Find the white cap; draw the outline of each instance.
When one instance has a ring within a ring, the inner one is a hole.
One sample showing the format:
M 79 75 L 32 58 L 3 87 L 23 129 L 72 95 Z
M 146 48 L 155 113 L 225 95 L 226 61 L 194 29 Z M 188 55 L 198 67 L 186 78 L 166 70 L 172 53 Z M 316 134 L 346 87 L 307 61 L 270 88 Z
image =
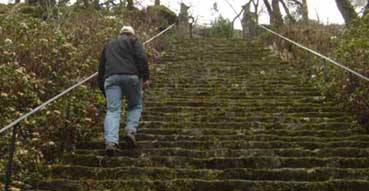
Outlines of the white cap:
M 131 26 L 123 26 L 121 30 L 120 29 L 120 34 L 124 33 L 128 33 L 134 35 L 135 35 L 135 31 L 133 27 Z

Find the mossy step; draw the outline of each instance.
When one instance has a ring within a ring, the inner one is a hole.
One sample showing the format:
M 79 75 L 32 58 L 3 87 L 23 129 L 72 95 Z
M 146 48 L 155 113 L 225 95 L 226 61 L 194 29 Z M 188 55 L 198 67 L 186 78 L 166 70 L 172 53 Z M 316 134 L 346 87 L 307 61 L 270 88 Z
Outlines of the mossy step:
M 252 71 L 248 70 L 247 72 L 242 72 L 242 74 L 234 75 L 229 74 L 225 75 L 225 74 L 215 77 L 211 75 L 210 76 L 204 75 L 188 76 L 183 73 L 176 75 L 169 75 L 155 78 L 155 83 L 161 84 L 162 83 L 164 84 L 169 82 L 182 83 L 186 84 L 187 82 L 192 84 L 197 83 L 207 84 L 206 83 L 212 84 L 210 83 L 225 83 L 229 84 L 231 82 L 235 83 L 238 82 L 247 82 L 251 84 L 252 82 L 275 81 L 291 82 L 296 80 L 300 80 L 300 78 L 282 76 L 282 72 L 279 76 L 273 71 L 268 71 L 262 70 Z M 268 74 L 269 72 L 274 74 Z M 266 74 L 260 74 L 264 72 Z M 243 76 L 247 74 L 247 77 Z M 214 70 L 210 72 L 215 72 Z M 174 80 L 173 81 L 168 80 Z M 191 74 L 193 73 L 188 73 Z
M 144 99 L 144 104 L 148 106 L 154 106 L 160 104 L 167 104 L 171 106 L 189 106 L 194 107 L 192 106 L 202 107 L 200 106 L 207 107 L 220 107 L 232 105 L 239 106 L 237 107 L 244 106 L 262 106 L 266 105 L 285 106 L 293 107 L 294 106 L 310 106 L 310 105 L 314 106 L 320 104 L 326 106 L 331 106 L 338 105 L 333 102 L 327 102 L 323 101 L 320 97 L 302 97 L 304 96 L 294 97 L 289 96 L 287 97 L 275 97 L 277 96 L 271 97 L 248 98 L 236 99 L 223 99 L 217 98 L 212 100 L 211 97 L 203 96 L 197 96 L 195 97 L 171 97 L 166 99 L 164 98 L 162 99 L 146 97 Z
M 167 99 L 164 97 L 161 99 L 156 96 L 155 97 L 149 96 L 147 96 L 144 100 L 148 102 L 153 101 L 158 101 L 162 100 L 167 101 L 177 101 L 188 100 L 186 101 L 199 100 L 204 101 L 208 100 L 220 102 L 255 102 L 262 102 L 285 101 L 289 100 L 297 102 L 302 102 L 321 103 L 323 102 L 325 98 L 320 96 L 313 96 L 291 95 L 263 95 L 263 94 L 251 96 L 224 96 L 219 94 L 215 95 L 209 95 L 209 93 L 205 93 L 208 95 L 191 95 L 193 96 L 187 95 L 181 95 L 171 96 L 167 94 Z M 162 95 L 161 93 L 157 96 Z
M 256 96 L 254 97 L 267 96 L 320 96 L 320 92 L 293 92 L 289 91 L 281 92 L 261 92 L 263 91 L 257 92 L 250 92 L 243 91 L 239 92 L 227 93 L 226 92 L 222 93 L 220 90 L 216 91 L 217 90 L 209 91 L 185 91 L 183 92 L 174 90 L 172 91 L 164 90 L 166 91 L 152 91 L 146 92 L 146 95 L 151 96 L 156 96 L 166 94 L 172 96 L 216 96 L 222 98 L 245 97 Z
M 138 147 L 142 149 L 143 148 L 158 148 L 163 147 L 182 148 L 189 149 L 193 148 L 200 149 L 219 149 L 223 148 L 234 149 L 242 149 L 246 148 L 253 149 L 272 149 L 301 148 L 313 150 L 317 149 L 336 148 L 352 147 L 365 148 L 369 148 L 369 141 L 356 141 L 351 140 L 331 141 L 325 141 L 323 140 L 318 142 L 316 141 L 312 142 L 294 141 L 296 142 L 288 141 L 289 142 L 283 141 L 223 141 L 219 140 L 199 141 L 159 141 L 155 140 L 153 141 L 138 141 Z M 105 145 L 103 141 L 87 141 L 85 142 L 80 142 L 76 145 L 78 149 L 104 149 Z M 120 142 L 121 147 L 125 149 L 128 148 L 126 142 Z
M 222 53 L 219 51 L 218 52 L 214 52 L 210 54 L 207 54 L 203 52 L 199 52 L 197 53 L 193 52 L 189 53 L 185 52 L 181 52 L 177 54 L 173 54 L 167 55 L 173 58 L 175 60 L 192 60 L 190 59 L 197 60 L 203 60 L 210 61 L 214 60 L 214 61 L 235 62 L 240 62 L 246 60 L 250 60 L 261 59 L 265 56 L 268 56 L 268 52 L 261 53 L 257 53 L 246 55 L 240 56 L 239 53 L 241 52 L 234 52 L 226 54 Z M 216 55 L 217 53 L 219 54 L 221 53 L 221 55 Z
M 72 165 L 107 168 L 120 167 L 159 167 L 178 168 L 215 169 L 238 168 L 266 169 L 275 168 L 320 168 L 324 167 L 335 168 L 369 168 L 369 158 L 328 158 L 298 157 L 294 158 L 290 157 L 265 157 L 261 156 L 255 157 L 242 157 L 232 158 L 228 157 L 208 158 L 204 159 L 202 158 L 180 157 L 168 156 L 148 157 L 144 156 L 140 158 L 125 157 L 112 157 L 114 158 L 92 155 L 88 155 L 66 154 L 63 160 L 65 165 Z
M 249 113 L 258 112 L 272 113 L 275 112 L 291 113 L 314 112 L 345 112 L 342 108 L 331 106 L 308 106 L 294 107 L 269 105 L 261 106 L 256 106 L 242 107 L 235 105 L 236 106 L 221 107 L 217 106 L 201 107 L 177 106 L 155 107 L 145 107 L 143 113 L 158 112 L 169 112 L 173 113 L 180 112 L 199 112 L 204 111 L 213 112 L 217 111 L 232 112 L 230 111 L 237 112 L 251 112 Z
M 110 180 L 102 181 L 91 180 L 81 181 L 73 181 L 62 179 L 53 179 L 41 183 L 39 187 L 55 191 L 62 191 L 103 190 L 119 191 L 123 190 L 132 191 L 161 191 L 165 190 L 182 191 L 202 191 L 206 190 L 217 191 L 275 191 L 295 191 L 299 190 L 308 191 L 321 191 L 325 190 L 344 191 L 367 191 L 369 187 L 369 181 L 351 180 L 332 180 L 321 182 L 308 182 L 286 181 L 260 181 L 238 180 L 216 180 L 208 181 L 204 180 L 186 179 L 165 180 L 157 181 L 123 180 L 125 181 Z
M 202 99 L 191 99 L 187 100 L 183 99 L 177 99 L 173 100 L 173 98 L 169 99 L 164 98 L 160 100 L 149 100 L 146 98 L 144 98 L 144 103 L 145 107 L 159 107 L 163 108 L 168 107 L 217 107 L 221 108 L 224 107 L 246 107 L 244 108 L 253 107 L 278 107 L 285 107 L 289 108 L 298 107 L 320 107 L 318 106 L 327 107 L 336 107 L 337 104 L 333 102 L 326 102 L 320 101 L 308 102 L 305 100 L 292 100 L 288 99 L 284 100 L 253 100 L 249 101 L 241 100 L 243 101 L 237 100 L 224 100 Z
M 299 92 L 297 91 L 315 92 L 318 91 L 314 88 L 310 87 L 301 87 L 289 86 L 284 89 L 280 89 L 276 90 L 275 87 L 255 87 L 257 86 L 250 88 L 240 86 L 238 87 L 229 87 L 221 91 L 227 92 L 248 91 L 292 91 Z M 215 90 L 212 88 L 205 88 L 207 87 L 201 88 L 177 88 L 171 87 L 163 88 L 159 86 L 158 86 L 154 89 L 150 89 L 147 91 L 145 92 L 153 92 L 157 91 L 159 92 L 164 90 L 167 91 L 213 91 Z M 154 83 L 158 84 L 155 82 L 154 82 Z
M 181 82 L 175 83 L 171 83 L 177 85 L 180 87 L 200 88 L 205 87 L 203 88 L 210 87 L 215 87 L 215 85 L 221 86 L 228 85 L 237 84 L 240 86 L 242 85 L 246 87 L 254 87 L 258 86 L 261 87 L 265 86 L 266 87 L 270 86 L 275 85 L 276 87 L 277 88 L 285 86 L 297 86 L 302 83 L 300 83 L 292 79 L 270 79 L 270 77 L 267 81 L 267 79 L 245 79 L 242 81 L 235 80 L 233 81 L 230 79 L 225 82 L 223 81 L 205 82 L 193 84 L 194 83 L 179 83 Z M 168 81 L 167 83 L 158 81 L 160 82 L 156 84 L 164 85 L 168 85 Z M 240 83 L 240 82 L 244 82 L 245 83 Z
M 123 150 L 117 155 L 122 156 L 127 156 L 137 158 L 144 156 L 159 156 L 188 157 L 201 158 L 224 157 L 247 157 L 258 156 L 271 157 L 275 156 L 282 157 L 314 157 L 321 158 L 331 157 L 335 157 L 362 158 L 369 158 L 369 148 L 356 148 L 352 147 L 336 148 L 319 149 L 313 150 L 297 148 L 275 149 L 241 149 L 237 150 L 223 149 L 214 149 L 210 150 L 194 149 L 170 148 L 161 148 L 147 149 L 136 149 L 134 150 L 128 149 Z M 104 149 L 96 150 L 88 150 L 78 149 L 75 152 L 76 154 L 85 155 L 91 154 L 103 156 L 105 153 Z
M 208 170 L 161 168 L 156 168 L 146 167 L 142 168 L 132 167 L 102 168 L 78 166 L 60 165 L 55 165 L 51 167 L 51 178 L 63 178 L 73 180 L 84 180 L 88 179 L 105 180 L 122 180 L 126 179 L 147 180 L 157 180 L 182 179 L 225 180 L 229 179 L 250 180 L 286 181 L 326 181 L 334 179 L 358 180 L 366 181 L 369 176 L 369 169 L 350 169 L 328 168 L 304 169 L 244 169 L 240 168 L 232 169 L 212 170 Z
M 170 89 L 171 88 L 175 90 L 182 91 L 188 91 L 185 89 L 204 89 L 202 88 L 208 89 L 212 89 L 222 87 L 229 90 L 232 88 L 232 84 L 226 84 L 222 83 L 214 84 L 194 84 L 196 85 L 188 84 L 177 84 L 175 83 L 171 84 L 165 83 L 167 84 L 155 84 L 155 82 L 153 82 L 153 89 L 162 90 Z M 249 83 L 245 82 L 243 83 L 239 82 L 237 83 L 233 83 L 233 85 L 237 85 L 233 88 L 235 89 L 246 88 L 256 88 L 260 87 L 269 88 L 278 88 L 282 89 L 293 88 L 299 85 L 297 84 L 283 84 L 281 83 L 277 84 L 257 83 Z M 308 87 L 312 87 L 310 86 L 305 86 Z
M 195 84 L 173 83 L 161 83 L 155 84 L 157 83 L 153 82 L 153 89 L 151 90 L 158 90 L 158 91 L 162 90 L 171 91 L 170 87 L 174 91 L 181 91 L 181 88 L 183 91 L 187 91 L 187 89 L 195 89 L 204 90 L 208 89 L 210 91 L 215 88 L 224 87 L 224 89 L 230 90 L 232 89 L 236 90 L 249 88 L 258 88 L 262 87 L 266 88 L 270 88 L 272 87 L 282 89 L 293 88 L 299 86 L 298 84 L 287 83 L 271 84 L 264 83 L 260 82 L 255 83 L 241 82 L 239 81 L 238 83 L 222 84 L 221 83 L 217 84 Z M 308 86 L 306 87 L 310 87 L 312 86 Z
M 344 112 L 299 112 L 285 112 L 281 113 L 280 111 L 270 112 L 259 111 L 259 112 L 240 111 L 224 111 L 220 110 L 213 111 L 209 110 L 204 110 L 207 112 L 201 111 L 194 111 L 190 110 L 188 111 L 168 112 L 154 111 L 156 112 L 144 111 L 143 114 L 144 116 L 149 117 L 161 116 L 164 117 L 196 117 L 200 118 L 204 116 L 211 116 L 214 118 L 229 118 L 230 116 L 235 117 L 256 119 L 260 119 L 261 123 L 264 119 L 275 118 L 299 118 L 303 117 L 306 118 L 308 117 L 313 119 L 318 118 L 340 118 L 345 117 L 343 118 L 349 117 L 351 122 L 352 120 L 351 116 Z M 310 122 L 310 119 L 306 119 L 304 120 Z
M 203 135 L 210 136 L 268 136 L 283 136 L 294 137 L 298 136 L 331 137 L 340 137 L 361 136 L 359 135 L 367 136 L 368 134 L 365 129 L 361 128 L 346 126 L 348 127 L 343 126 L 338 128 L 324 128 L 324 125 L 321 126 L 323 130 L 319 130 L 319 123 L 316 128 L 310 124 L 307 124 L 304 129 L 283 128 L 283 126 L 279 127 L 263 127 L 263 124 L 259 127 L 255 126 L 243 126 L 243 124 L 231 123 L 204 123 L 202 128 L 199 123 L 183 123 L 183 124 L 176 122 L 157 122 L 153 122 L 142 124 L 138 131 L 139 134 L 158 135 L 169 135 L 194 136 L 198 137 Z M 101 136 L 103 130 L 101 127 L 91 131 L 88 138 L 93 137 Z M 122 124 L 123 128 L 126 125 Z
M 200 115 L 199 112 L 197 116 L 194 114 L 186 116 L 174 115 L 169 115 L 161 116 L 153 114 L 148 114 L 143 117 L 145 120 L 152 121 L 157 121 L 161 120 L 166 121 L 183 121 L 202 122 L 200 121 L 207 122 L 223 122 L 227 121 L 240 122 L 248 121 L 255 122 L 272 122 L 279 123 L 277 122 L 292 123 L 292 122 L 299 123 L 307 123 L 312 122 L 316 123 L 333 122 L 349 122 L 353 121 L 351 116 L 324 117 L 314 117 L 306 115 L 307 116 L 241 116 L 243 117 L 237 116 L 228 115 L 226 114 L 217 116 L 209 114 L 205 115 Z
M 205 123 L 202 125 L 205 127 L 198 127 L 201 125 L 195 126 L 201 122 L 196 123 L 192 122 L 182 122 L 184 123 L 176 122 L 167 122 L 157 121 L 155 122 L 145 122 L 144 127 L 139 129 L 139 133 L 146 134 L 171 135 L 171 134 L 178 135 L 193 135 L 197 136 L 202 135 L 248 135 L 267 134 L 287 136 L 345 136 L 349 136 L 357 134 L 367 135 L 368 133 L 365 129 L 361 128 L 354 128 L 346 127 L 342 126 L 342 128 L 338 129 L 325 130 L 323 124 L 321 130 L 308 128 L 304 129 L 265 129 L 256 127 L 256 128 L 251 127 L 247 128 L 240 126 L 231 126 L 236 124 L 232 122 L 219 123 L 220 126 L 224 124 L 224 128 L 207 128 L 214 124 L 216 127 L 215 123 Z M 158 125 L 167 124 L 169 128 L 154 128 Z
M 263 134 L 255 135 L 215 135 L 217 136 L 211 135 L 200 135 L 196 136 L 190 135 L 167 135 L 147 134 L 143 134 L 139 133 L 136 137 L 137 140 L 146 141 L 275 141 L 298 142 L 321 142 L 325 141 L 329 142 L 342 141 L 365 141 L 369 142 L 369 135 L 355 135 L 347 137 L 346 136 L 338 137 L 327 137 L 305 136 L 296 136 L 292 137 L 288 136 L 284 136 L 268 134 L 268 135 Z M 102 135 L 98 138 L 93 139 L 98 141 L 102 139 Z M 122 139 L 124 134 L 121 134 L 121 139 Z

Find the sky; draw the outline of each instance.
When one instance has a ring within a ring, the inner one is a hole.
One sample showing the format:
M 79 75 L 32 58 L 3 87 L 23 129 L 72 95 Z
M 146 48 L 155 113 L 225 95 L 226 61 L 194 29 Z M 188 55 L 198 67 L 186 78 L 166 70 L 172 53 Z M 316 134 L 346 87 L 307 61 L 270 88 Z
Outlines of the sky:
M 179 3 L 183 2 L 191 6 L 190 10 L 193 16 L 199 19 L 199 23 L 204 23 L 208 24 L 220 14 L 215 14 L 212 10 L 213 4 L 217 1 L 219 13 L 223 16 L 231 20 L 237 15 L 232 9 L 226 2 L 226 0 L 161 0 L 162 4 L 167 6 L 178 13 L 180 7 Z M 309 12 L 309 18 L 317 21 L 319 17 L 320 22 L 324 23 L 328 23 L 343 24 L 344 21 L 336 5 L 335 0 L 307 0 L 308 4 Z M 228 0 L 236 10 L 238 13 L 241 9 L 241 6 L 245 4 L 246 0 Z M 260 22 L 265 24 L 270 22 L 267 13 L 263 13 L 260 19 Z M 241 24 L 239 20 L 234 24 L 236 24 L 236 28 L 241 28 Z M 145 0 L 146 4 L 153 4 L 154 0 Z
M 161 0 L 161 3 L 166 6 L 178 13 L 180 8 L 180 3 L 183 2 L 191 6 L 190 11 L 191 15 L 198 19 L 198 24 L 209 24 L 216 18 L 220 15 L 231 20 L 237 15 L 230 6 L 226 2 L 226 0 Z M 309 18 L 317 21 L 319 17 L 320 22 L 327 24 L 329 23 L 342 24 L 344 23 L 344 21 L 336 6 L 335 0 L 307 0 L 308 4 L 309 12 Z M 241 9 L 241 6 L 247 2 L 246 0 L 228 0 L 236 10 L 238 13 Z M 260 23 L 266 24 L 270 21 L 267 13 L 263 13 L 260 18 Z M 153 5 L 155 0 L 137 0 L 141 2 L 142 6 Z M 212 11 L 213 5 L 216 1 L 219 12 L 217 13 Z M 235 24 L 235 28 L 241 29 L 241 24 L 238 19 Z M 11 2 L 14 0 L 0 0 L 1 3 L 6 3 Z

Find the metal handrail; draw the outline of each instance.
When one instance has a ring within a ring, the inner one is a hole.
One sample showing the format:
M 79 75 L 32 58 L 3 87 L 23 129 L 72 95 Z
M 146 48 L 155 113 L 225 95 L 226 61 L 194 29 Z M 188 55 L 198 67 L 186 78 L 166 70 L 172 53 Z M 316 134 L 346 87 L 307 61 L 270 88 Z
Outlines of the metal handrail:
M 59 98 L 70 92 L 81 85 L 85 83 L 93 78 L 99 74 L 96 72 L 90 76 L 74 85 L 67 89 L 62 92 L 61 93 L 45 102 L 28 113 L 23 115 L 8 125 L 1 129 L 0 130 L 0 134 L 8 130 L 13 127 L 17 124 L 45 107 L 49 104 L 53 102 Z M 162 31 L 148 40 L 143 43 L 145 46 L 148 42 L 149 43 L 163 34 L 174 27 L 176 25 L 174 24 L 172 25 L 171 25 L 166 29 Z
M 98 75 L 98 71 L 85 79 L 72 86 L 65 90 L 61 93 L 45 102 L 31 111 L 26 114 L 23 115 L 11 123 L 0 130 L 0 134 L 12 128 L 13 132 L 12 130 L 11 142 L 9 146 L 9 158 L 7 166 L 6 175 L 5 185 L 4 189 L 5 191 L 9 191 L 11 182 L 12 168 L 13 161 L 15 150 L 16 145 L 15 144 L 16 140 L 17 128 L 20 122 L 24 120 L 28 117 L 34 114 L 42 109 L 51 103 L 80 86 Z M 145 45 L 150 42 L 159 37 L 166 32 L 171 29 L 176 25 L 174 23 L 167 28 L 143 43 Z
M 350 67 L 345 66 L 342 64 L 322 54 L 296 42 L 266 27 L 262 25 L 258 24 L 258 26 L 267 31 L 293 44 L 298 47 L 303 49 L 317 56 L 322 58 L 335 65 L 357 76 L 360 78 L 365 80 L 369 82 L 369 77 L 367 77 L 354 70 L 349 68 Z
M 369 82 L 369 77 L 367 77 L 363 75 L 358 72 L 353 70 L 334 60 L 318 52 L 308 48 L 286 37 L 260 24 L 258 24 L 259 27 L 281 38 L 297 46 L 298 47 L 303 49 L 313 54 L 326 60 L 331 63 L 359 77 L 360 78 L 365 80 Z M 236 15 L 238 14 L 237 12 L 232 5 L 233 4 L 230 4 L 228 0 L 225 0 L 230 7 L 232 8 Z

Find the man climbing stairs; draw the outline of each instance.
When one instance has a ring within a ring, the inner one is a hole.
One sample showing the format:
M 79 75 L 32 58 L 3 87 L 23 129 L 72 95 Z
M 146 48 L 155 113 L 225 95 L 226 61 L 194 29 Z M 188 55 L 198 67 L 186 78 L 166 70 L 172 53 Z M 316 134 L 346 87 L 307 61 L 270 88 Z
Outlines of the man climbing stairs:
M 145 92 L 143 121 L 137 136 L 139 148 L 130 151 L 122 141 L 122 151 L 118 157 L 104 157 L 104 142 L 102 134 L 102 127 L 96 127 L 96 133 L 89 136 L 79 143 L 74 153 L 65 154 L 62 164 L 50 166 L 50 177 L 39 185 L 39 190 L 80 190 L 173 191 L 278 191 L 369 191 L 369 136 L 365 130 L 353 124 L 353 119 L 334 102 L 322 96 L 312 85 L 304 83 L 296 70 L 283 63 L 261 44 L 239 40 L 198 39 L 177 41 L 172 48 L 162 59 L 165 63 L 154 68 L 154 87 Z

